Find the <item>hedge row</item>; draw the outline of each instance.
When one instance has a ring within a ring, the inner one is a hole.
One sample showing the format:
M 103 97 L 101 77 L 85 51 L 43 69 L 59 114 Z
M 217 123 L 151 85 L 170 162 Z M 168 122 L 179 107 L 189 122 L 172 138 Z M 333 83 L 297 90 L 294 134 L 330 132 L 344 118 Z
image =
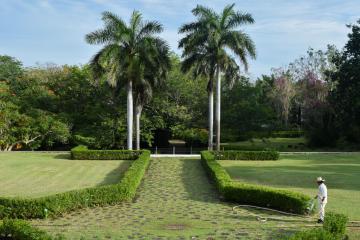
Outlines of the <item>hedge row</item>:
M 275 131 L 271 133 L 271 137 L 276 138 L 298 138 L 304 136 L 304 131 L 298 130 L 290 130 L 288 131 Z
M 44 231 L 41 230 L 32 226 L 28 223 L 23 220 L 13 219 L 5 219 L 1 225 L 0 223 L 0 239 L 22 240 L 58 240 L 65 239 L 61 236 L 59 236 L 54 238 L 52 237 Z
M 219 192 L 228 201 L 236 202 L 242 204 L 246 204 L 275 209 L 283 211 L 301 214 L 305 214 L 309 205 L 310 197 L 303 194 L 290 191 L 255 185 L 242 183 L 233 181 L 224 168 L 217 162 L 213 153 L 209 151 L 203 151 L 201 154 L 201 160 L 204 167 L 211 179 L 213 179 Z
M 133 160 L 137 159 L 140 154 L 142 153 L 141 151 L 125 150 L 90 150 L 85 146 L 81 145 L 71 149 L 71 158 L 77 160 Z
M 265 151 L 223 151 L 213 152 L 214 155 L 216 160 L 263 160 L 261 161 L 268 160 L 278 160 L 280 155 L 278 151 L 272 150 L 269 150 Z
M 139 185 L 150 161 L 150 151 L 142 151 L 137 160 L 133 162 L 122 178 L 119 183 L 111 185 L 100 186 L 96 187 L 70 191 L 49 196 L 32 199 L 10 198 L 0 197 L 0 218 L 19 218 L 23 219 L 38 218 L 45 218 L 48 216 L 57 216 L 76 209 L 87 207 L 108 205 L 133 199 L 136 193 L 137 188 Z

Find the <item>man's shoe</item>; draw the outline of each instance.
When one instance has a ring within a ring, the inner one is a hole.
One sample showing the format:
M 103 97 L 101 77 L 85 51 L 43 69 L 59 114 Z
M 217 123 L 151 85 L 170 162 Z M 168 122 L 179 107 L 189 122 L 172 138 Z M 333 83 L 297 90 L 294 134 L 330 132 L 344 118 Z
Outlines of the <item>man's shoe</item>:
M 319 223 L 324 223 L 324 221 L 320 219 L 318 219 L 317 223 L 318 223 L 321 224 Z

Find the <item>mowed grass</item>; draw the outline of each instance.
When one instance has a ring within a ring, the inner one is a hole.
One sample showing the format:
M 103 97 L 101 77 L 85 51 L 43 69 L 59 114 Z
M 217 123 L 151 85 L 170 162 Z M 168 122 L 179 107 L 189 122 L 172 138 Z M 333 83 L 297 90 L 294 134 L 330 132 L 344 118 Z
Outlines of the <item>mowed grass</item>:
M 71 190 L 116 183 L 121 179 L 122 175 L 130 165 L 132 161 L 116 161 L 70 160 L 70 155 L 61 153 L 44 153 L 15 152 L 11 153 L 0 153 L 0 196 L 4 197 L 39 197 Z
M 346 214 L 353 220 L 360 220 L 360 153 L 340 154 L 320 154 L 312 153 L 310 154 L 296 154 L 288 155 L 282 154 L 279 161 L 219 161 L 221 165 L 225 168 L 234 180 L 293 190 L 305 193 L 314 197 L 317 193 L 317 186 L 315 180 L 317 176 L 325 177 L 328 188 L 329 201 L 326 209 Z

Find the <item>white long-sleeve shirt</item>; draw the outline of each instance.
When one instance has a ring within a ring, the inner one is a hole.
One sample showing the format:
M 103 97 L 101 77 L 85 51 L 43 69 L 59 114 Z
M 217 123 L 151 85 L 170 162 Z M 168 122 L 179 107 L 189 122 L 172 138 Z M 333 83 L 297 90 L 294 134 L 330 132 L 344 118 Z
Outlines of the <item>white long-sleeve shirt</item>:
M 322 202 L 327 203 L 328 197 L 327 192 L 327 188 L 325 184 L 323 183 L 322 182 L 319 186 L 318 196 L 318 200 L 321 202 L 324 197 L 324 201 Z

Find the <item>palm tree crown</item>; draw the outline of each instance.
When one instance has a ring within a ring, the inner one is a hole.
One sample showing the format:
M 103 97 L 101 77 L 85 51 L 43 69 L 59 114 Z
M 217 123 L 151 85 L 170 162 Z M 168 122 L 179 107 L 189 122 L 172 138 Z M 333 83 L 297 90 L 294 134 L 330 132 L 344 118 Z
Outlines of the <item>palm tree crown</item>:
M 217 99 L 216 111 L 217 139 L 217 149 L 220 150 L 220 99 L 221 75 L 224 75 L 226 81 L 231 85 L 235 80 L 239 78 L 239 66 L 233 56 L 238 57 L 246 72 L 248 68 L 248 58 L 255 58 L 256 56 L 254 43 L 248 35 L 238 28 L 242 25 L 254 23 L 254 20 L 250 14 L 246 13 L 242 13 L 234 10 L 235 3 L 225 7 L 220 14 L 207 7 L 199 5 L 192 10 L 193 15 L 197 18 L 195 22 L 185 24 L 180 28 L 179 33 L 185 34 L 184 38 L 180 40 L 179 47 L 183 49 L 183 69 L 188 70 L 193 69 L 195 73 L 205 75 L 209 77 L 209 85 L 208 89 L 212 90 L 213 79 L 216 75 Z M 209 95 L 209 102 L 211 98 Z
M 161 67 L 155 71 L 159 64 L 164 64 L 168 50 L 166 42 L 157 36 L 163 30 L 162 25 L 155 21 L 144 22 L 141 15 L 138 11 L 134 11 L 130 19 L 129 24 L 127 24 L 118 16 L 110 12 L 104 12 L 102 18 L 104 22 L 104 28 L 97 30 L 86 35 L 86 41 L 90 44 L 99 44 L 104 46 L 99 52 L 95 54 L 90 63 L 93 73 L 96 79 L 100 79 L 105 78 L 108 83 L 112 86 L 116 86 L 119 84 L 127 86 L 127 96 L 128 140 L 128 149 L 132 149 L 133 103 L 133 84 L 138 85 L 146 79 L 151 81 L 150 85 L 155 85 L 160 77 L 148 78 L 145 77 L 148 72 L 156 72 L 165 71 L 166 67 Z

